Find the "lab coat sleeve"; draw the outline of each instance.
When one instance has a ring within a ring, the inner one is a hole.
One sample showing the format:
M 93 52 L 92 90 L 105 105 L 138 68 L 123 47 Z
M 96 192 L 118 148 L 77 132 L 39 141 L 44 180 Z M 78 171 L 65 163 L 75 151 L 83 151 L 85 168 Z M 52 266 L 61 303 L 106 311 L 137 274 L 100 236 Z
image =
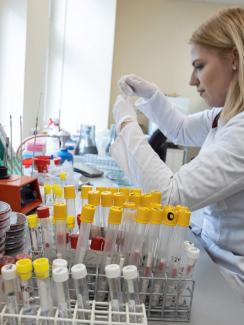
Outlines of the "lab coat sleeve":
M 222 200 L 244 189 L 244 148 L 243 144 L 244 138 L 244 112 L 243 117 L 241 121 L 234 121 L 235 118 L 219 131 L 214 143 L 203 149 L 195 159 L 181 167 L 178 172 L 174 174 L 157 155 L 150 146 L 147 141 L 138 124 L 135 122 L 128 123 L 123 129 L 111 148 L 112 155 L 116 160 L 131 180 L 135 186 L 139 186 L 146 192 L 153 190 L 158 190 L 162 192 L 162 204 L 170 204 L 174 205 L 179 204 L 188 206 L 193 211 Z
M 162 92 L 158 91 L 148 100 L 140 99 L 136 101 L 135 106 L 159 127 L 163 134 L 173 143 L 185 146 L 201 146 L 203 143 L 212 125 L 213 118 L 220 112 L 220 108 L 215 108 L 211 110 L 207 110 L 189 115 L 184 114 L 171 104 L 165 95 Z

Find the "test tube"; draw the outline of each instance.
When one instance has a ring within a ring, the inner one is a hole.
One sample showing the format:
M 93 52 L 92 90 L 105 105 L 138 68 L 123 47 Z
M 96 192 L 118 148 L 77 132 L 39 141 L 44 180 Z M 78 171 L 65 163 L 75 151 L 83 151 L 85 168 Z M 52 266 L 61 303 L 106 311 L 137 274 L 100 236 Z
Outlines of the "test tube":
M 153 286 L 152 290 L 153 294 L 150 301 L 152 306 L 154 307 L 158 304 L 162 287 L 164 283 L 163 278 L 165 277 L 167 266 L 168 255 L 170 238 L 175 227 L 177 223 L 177 215 L 174 207 L 170 205 L 166 205 L 163 209 L 163 216 L 162 223 L 160 227 L 160 231 L 158 244 L 156 250 L 156 254 L 154 264 L 154 273 Z
M 60 267 L 64 267 L 68 268 L 68 264 L 67 260 L 60 258 L 56 258 L 58 259 L 54 259 L 52 263 L 52 270 Z
M 105 229 L 107 228 L 108 224 L 108 219 L 109 211 L 111 207 L 113 204 L 113 196 L 112 192 L 108 191 L 105 191 L 101 192 L 101 205 L 100 210 L 101 222 L 100 220 L 101 226 L 101 233 L 102 237 L 105 237 Z
M 183 245 L 184 241 L 185 233 L 186 230 L 189 225 L 190 215 L 191 215 L 189 209 L 185 207 L 178 206 L 176 210 L 176 211 L 178 215 L 176 228 L 175 226 L 174 229 L 170 242 L 169 255 L 169 268 L 168 272 L 170 277 L 174 278 L 178 276 L 180 269 L 180 265 L 181 259 L 183 252 Z
M 90 310 L 91 309 L 89 301 L 89 296 L 87 284 L 87 270 L 85 265 L 83 264 L 77 264 L 73 266 L 72 265 L 71 272 L 72 276 L 76 293 L 78 308 L 83 310 L 79 315 L 81 316 L 81 319 L 89 319 L 89 313 L 85 313 L 84 310 Z
M 51 316 L 52 306 L 51 285 L 49 275 L 49 262 L 47 258 L 38 258 L 40 259 L 36 259 L 33 263 L 35 273 L 37 280 L 38 292 L 40 300 L 41 315 L 44 316 Z M 52 324 L 52 321 L 44 320 L 42 322 L 43 325 L 47 325 Z
M 38 218 L 36 214 L 35 214 L 27 216 L 27 217 L 29 232 L 31 244 L 32 256 L 35 257 L 41 256 L 41 245 L 40 234 L 38 226 Z
M 59 267 L 52 270 L 52 277 L 54 282 L 57 300 L 58 313 L 59 317 L 64 318 L 70 318 L 70 310 L 69 312 L 70 306 L 69 288 L 68 285 L 69 273 L 67 268 L 63 267 Z M 68 321 L 64 321 L 59 324 L 65 325 L 71 323 Z
M 130 322 L 135 323 L 139 323 L 141 322 L 141 318 L 137 316 L 133 315 L 133 313 L 134 313 L 138 312 L 138 308 L 140 304 L 139 292 L 138 275 L 138 271 L 136 266 L 134 265 L 128 265 L 124 267 L 123 268 L 123 276 L 125 280 L 126 288 L 126 300 L 124 300 L 128 303 L 129 311 L 132 315 L 130 315 Z
M 80 218 L 81 222 L 80 225 L 78 243 L 77 243 L 75 259 L 75 264 L 79 264 L 84 262 L 85 255 L 89 247 L 89 241 L 91 226 L 93 222 L 94 218 L 95 210 L 95 206 L 88 204 L 84 206 L 83 206 Z
M 16 272 L 18 275 L 20 279 L 20 284 L 21 296 L 23 305 L 22 312 L 25 315 L 33 315 L 34 311 L 32 305 L 34 300 L 33 293 L 32 272 L 32 261 L 29 259 L 22 259 L 16 262 Z M 31 325 L 36 323 L 35 319 L 33 318 L 29 318 L 25 320 L 25 324 Z
M 76 211 L 75 200 L 76 196 L 75 187 L 74 185 L 65 185 L 64 188 L 64 197 L 66 201 L 67 211 L 67 216 L 76 216 Z
M 88 204 L 88 192 L 91 191 L 92 191 L 92 186 L 88 185 L 82 185 L 81 188 L 81 209 L 84 205 Z
M 105 267 L 105 273 L 108 280 L 109 286 L 109 291 L 110 295 L 112 312 L 119 312 L 123 311 L 123 304 L 121 288 L 121 280 L 120 282 L 121 269 L 119 265 L 117 264 L 110 264 Z M 116 313 L 112 313 L 112 321 L 119 322 L 121 321 L 121 317 L 120 315 Z
M 42 207 L 37 208 L 37 214 L 40 226 L 40 229 L 42 241 L 42 249 L 44 256 L 48 257 L 50 260 L 52 257 L 53 249 L 53 245 L 52 241 L 53 237 L 52 225 L 52 221 L 49 214 L 49 208 L 44 206 Z
M 138 267 L 141 265 L 142 255 L 143 244 L 146 236 L 147 236 L 148 225 L 150 209 L 146 207 L 138 207 L 136 218 L 135 234 L 134 239 L 132 244 L 131 253 L 129 260 L 129 263 Z
M 149 278 L 151 277 L 153 264 L 154 255 L 156 251 L 156 246 L 158 242 L 160 228 L 161 222 L 162 224 L 163 213 L 163 209 L 161 208 L 151 208 L 150 211 L 150 217 L 149 221 L 148 234 L 146 243 L 147 243 L 144 249 L 143 255 L 145 256 L 144 262 L 143 273 L 143 277 L 141 284 L 141 292 L 144 293 L 141 297 L 141 301 L 145 302 L 144 301 L 146 297 L 147 291 L 148 293 Z
M 100 196 L 101 196 L 99 191 L 94 190 L 88 192 L 88 204 L 92 205 L 96 207 L 94 218 L 94 222 L 91 229 L 91 236 L 92 238 L 96 238 L 97 236 L 101 236 L 101 228 L 100 209 Z
M 193 271 L 196 263 L 199 257 L 200 253 L 200 249 L 194 246 L 188 246 L 186 250 L 186 261 L 184 269 L 183 278 L 192 278 Z
M 67 252 L 66 250 L 67 255 L 67 259 L 69 259 L 70 263 L 73 263 L 74 257 L 74 250 L 72 249 L 71 240 L 73 234 L 75 234 L 75 216 L 67 216 L 66 222 L 67 234 Z
M 7 309 L 8 313 L 17 315 L 18 313 L 18 306 L 17 299 L 18 289 L 17 282 L 16 265 L 14 264 L 9 264 L 2 267 L 1 272 L 4 285 L 4 291 L 6 298 Z M 9 319 L 9 324 L 12 325 L 16 325 L 18 324 L 17 317 L 12 317 L 10 318 Z
M 63 191 L 61 192 L 64 192 L 64 186 L 66 185 L 67 175 L 65 171 L 61 171 L 59 175 L 60 185 Z
M 65 257 L 66 253 L 66 223 L 67 211 L 66 204 L 64 203 L 55 203 L 54 206 L 54 211 L 55 229 L 55 233 L 56 251 L 57 257 L 60 258 Z
M 63 191 L 62 187 L 58 184 L 54 184 L 53 187 L 54 203 L 60 203 L 64 202 L 63 197 Z
M 44 184 L 44 204 L 49 207 L 52 208 L 53 204 L 53 200 L 52 187 L 50 184 Z

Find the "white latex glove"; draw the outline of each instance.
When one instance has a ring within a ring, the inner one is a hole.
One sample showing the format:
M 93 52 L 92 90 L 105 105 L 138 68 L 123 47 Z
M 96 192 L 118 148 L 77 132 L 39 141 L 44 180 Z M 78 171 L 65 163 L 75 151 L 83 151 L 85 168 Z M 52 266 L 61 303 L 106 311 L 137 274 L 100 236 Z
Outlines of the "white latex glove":
M 124 123 L 132 121 L 137 121 L 137 118 L 134 106 L 130 103 L 128 99 L 126 99 L 121 95 L 119 95 L 116 99 L 115 103 L 113 107 L 113 116 L 116 123 L 116 128 L 118 133 L 121 129 L 121 125 Z
M 129 96 L 138 96 L 147 99 L 151 98 L 157 90 L 157 86 L 154 84 L 145 80 L 142 78 L 134 74 L 130 74 L 122 77 L 121 78 L 118 82 L 118 86 L 120 90 L 124 95 Z

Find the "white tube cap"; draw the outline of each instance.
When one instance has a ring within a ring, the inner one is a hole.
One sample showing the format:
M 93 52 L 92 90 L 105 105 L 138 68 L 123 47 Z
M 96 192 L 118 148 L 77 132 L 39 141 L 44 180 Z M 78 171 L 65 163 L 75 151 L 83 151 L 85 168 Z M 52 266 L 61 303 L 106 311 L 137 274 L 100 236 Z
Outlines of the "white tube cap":
M 139 278 L 138 277 L 138 271 L 136 266 L 134 265 L 130 265 L 123 267 L 123 277 L 128 280 L 133 279 Z
M 87 270 L 85 265 L 83 264 L 77 264 L 73 266 L 72 266 L 71 270 L 72 278 L 75 279 L 81 279 L 86 277 L 87 275 Z
M 52 265 L 52 269 L 54 269 L 58 267 L 66 267 L 66 268 L 68 267 L 68 263 L 67 260 L 59 258 L 58 259 L 54 259 Z
M 3 280 L 12 280 L 16 278 L 17 277 L 16 272 L 16 265 L 14 264 L 10 264 L 3 266 L 1 270 Z
M 121 273 L 120 265 L 116 264 L 110 264 L 105 267 L 105 273 L 108 279 L 109 278 L 115 278 L 120 277 Z
M 188 247 L 187 250 L 187 257 L 194 260 L 197 260 L 199 256 L 200 252 L 200 250 L 196 247 Z
M 185 250 L 187 250 L 189 246 L 190 247 L 194 247 L 194 243 L 190 241 L 186 240 L 185 242 L 184 240 L 184 246 Z
M 69 273 L 67 268 L 65 267 L 58 267 L 54 269 L 53 268 L 52 273 L 53 281 L 58 283 L 67 281 L 69 277 Z

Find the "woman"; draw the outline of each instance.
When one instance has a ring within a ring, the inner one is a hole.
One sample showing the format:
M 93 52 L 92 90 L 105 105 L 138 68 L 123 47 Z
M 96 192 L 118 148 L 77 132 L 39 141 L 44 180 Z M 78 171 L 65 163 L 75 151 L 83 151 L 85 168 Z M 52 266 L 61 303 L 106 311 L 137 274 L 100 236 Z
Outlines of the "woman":
M 116 100 L 113 112 L 118 132 L 118 137 L 112 148 L 112 154 L 134 183 L 142 187 L 144 191 L 157 190 L 162 192 L 162 204 L 179 204 L 188 206 L 192 211 L 203 208 L 204 218 L 201 236 L 210 255 L 221 267 L 228 278 L 244 293 L 244 8 L 233 8 L 224 10 L 201 25 L 193 34 L 190 40 L 191 52 L 191 58 L 193 69 L 190 81 L 191 86 L 195 86 L 200 95 L 212 109 L 187 116 L 182 114 L 172 106 L 162 92 L 153 84 L 133 75 L 123 76 L 119 82 L 120 89 L 126 95 L 135 95 L 141 97 L 136 103 L 136 107 L 157 125 L 170 141 L 185 146 L 200 146 L 201 150 L 197 157 L 180 168 L 178 172 L 174 174 L 158 157 L 148 144 L 137 122 L 134 108 L 129 101 L 120 96 Z

